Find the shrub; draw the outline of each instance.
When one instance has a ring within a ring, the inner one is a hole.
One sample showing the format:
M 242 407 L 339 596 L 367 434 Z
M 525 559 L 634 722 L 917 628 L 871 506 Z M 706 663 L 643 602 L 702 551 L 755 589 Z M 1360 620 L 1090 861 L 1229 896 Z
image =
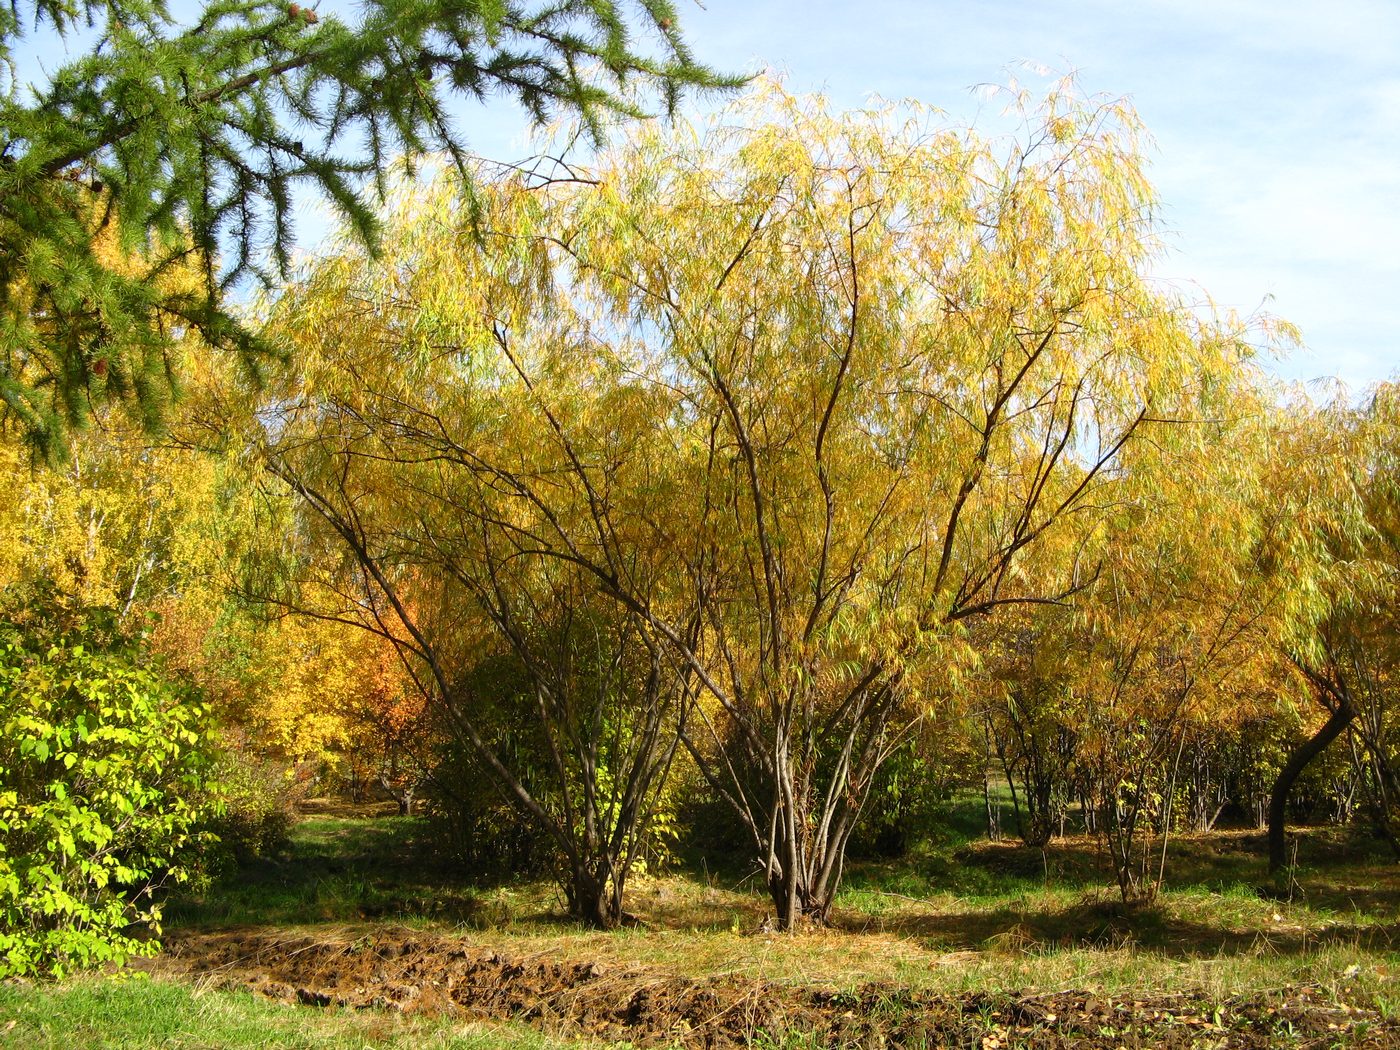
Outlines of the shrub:
M 226 738 L 211 771 L 216 785 L 209 796 L 218 806 L 209 805 L 203 827 L 218 839 L 219 845 L 210 865 L 224 872 L 282 849 L 288 843 L 288 833 L 295 818 L 297 805 L 306 794 L 305 785 L 292 777 L 286 764 L 256 753 L 238 741 Z
M 431 774 L 426 782 L 426 808 L 433 830 L 433 837 L 455 866 L 473 882 L 490 883 L 514 878 L 543 876 L 554 872 L 556 845 L 536 823 L 521 819 L 518 809 L 505 798 L 476 757 L 458 742 L 448 741 L 440 748 Z M 533 763 L 540 769 L 548 759 L 536 734 L 523 718 L 500 735 L 503 741 L 509 740 L 512 760 L 522 765 Z
M 204 708 L 189 688 L 167 676 L 144 648 L 142 638 L 122 635 L 110 610 L 66 608 L 50 594 L 39 594 L 0 613 L 0 976 L 23 974 L 60 976 L 77 968 L 154 952 L 159 945 L 144 934 L 143 927 L 159 932 L 161 886 L 189 877 L 208 766 L 202 733 Z

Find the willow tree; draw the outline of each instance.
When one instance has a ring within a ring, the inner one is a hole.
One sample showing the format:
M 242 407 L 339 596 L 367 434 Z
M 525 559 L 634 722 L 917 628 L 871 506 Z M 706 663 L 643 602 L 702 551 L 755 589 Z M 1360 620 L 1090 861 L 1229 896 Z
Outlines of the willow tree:
M 1036 108 L 1021 100 L 1025 129 L 1007 142 L 940 127 L 920 108 L 836 115 L 769 84 L 703 128 L 644 126 L 569 184 L 496 183 L 469 214 L 439 188 L 402 211 L 384 270 L 350 256 L 318 269 L 286 308 L 286 333 L 340 392 L 333 406 L 303 391 L 287 397 L 268 459 L 336 529 L 378 587 L 385 559 L 490 578 L 489 539 L 516 573 L 581 572 L 702 696 L 675 730 L 750 835 L 783 928 L 826 918 L 876 770 L 930 706 L 958 687 L 968 623 L 1012 605 L 1064 601 L 1094 582 L 1094 568 L 1075 553 L 1103 525 L 1122 482 L 1124 450 L 1148 434 L 1161 450 L 1191 439 L 1203 391 L 1234 382 L 1247 351 L 1234 331 L 1204 323 L 1144 275 L 1155 253 L 1152 193 L 1142 173 L 1136 118 L 1123 103 L 1083 100 L 1064 84 Z M 469 569 L 452 538 L 471 529 L 485 536 Z M 475 223 L 486 250 L 459 251 Z
M 1292 788 L 1305 769 L 1337 740 L 1347 733 L 1365 781 L 1376 826 L 1396 846 L 1392 807 L 1400 790 L 1394 763 L 1391 692 L 1400 666 L 1395 616 L 1400 563 L 1400 493 L 1396 486 L 1400 439 L 1400 401 L 1394 384 L 1382 384 L 1358 407 L 1343 397 L 1320 407 L 1303 402 L 1280 414 L 1269 497 L 1275 523 L 1271 545 L 1272 569 L 1291 580 L 1289 615 L 1279 624 L 1278 643 L 1312 696 L 1310 733 L 1290 752 L 1272 788 L 1268 810 L 1269 871 L 1282 872 L 1287 862 L 1287 811 Z
M 1102 565 L 1100 584 L 1076 608 L 1070 628 L 1058 633 L 1076 704 L 1076 756 L 1094 813 L 1094 829 L 1104 840 L 1125 904 L 1153 900 L 1162 885 L 1172 827 L 1178 819 L 1178 788 L 1187 781 L 1192 748 L 1204 735 L 1224 732 L 1274 706 L 1288 676 L 1278 654 L 1276 632 L 1288 601 L 1288 582 L 1261 567 L 1261 550 L 1268 545 L 1271 520 L 1264 498 L 1271 413 L 1260 386 L 1203 390 L 1198 418 L 1173 424 L 1197 432 L 1190 448 L 1181 442 L 1169 457 L 1145 441 L 1124 459 L 1127 498 L 1113 511 L 1094 550 Z
M 710 690 L 709 740 L 688 736 L 691 749 L 749 829 L 783 927 L 825 918 L 840 881 L 846 843 L 862 812 L 875 771 L 905 732 L 963 673 L 967 625 L 1012 605 L 1064 602 L 1094 582 L 1095 565 L 1078 556 L 1094 533 L 1115 523 L 1107 508 L 1126 494 L 1124 455 L 1145 437 L 1161 452 L 1203 440 L 1199 428 L 1179 425 L 1208 411 L 1209 391 L 1236 383 L 1249 352 L 1234 326 L 1205 324 L 1144 276 L 1155 251 L 1152 193 L 1141 171 L 1136 117 L 1122 103 L 1081 100 L 1064 84 L 1038 106 L 1019 100 L 1025 128 L 1009 142 L 936 127 L 918 110 L 836 115 L 774 91 L 698 136 L 652 133 L 612 158 L 598 194 L 577 196 L 574 223 L 558 236 L 577 284 L 597 288 L 610 325 L 661 362 L 693 433 L 694 504 L 682 535 L 708 537 L 706 555 L 689 570 L 704 583 L 701 645 L 681 645 Z

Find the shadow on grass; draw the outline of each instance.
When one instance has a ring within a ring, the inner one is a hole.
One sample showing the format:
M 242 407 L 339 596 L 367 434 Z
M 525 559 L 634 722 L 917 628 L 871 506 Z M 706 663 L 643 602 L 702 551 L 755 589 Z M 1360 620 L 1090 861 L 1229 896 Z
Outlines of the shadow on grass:
M 1335 945 L 1394 951 L 1400 943 L 1400 871 L 1394 863 L 1332 831 L 1309 832 L 1300 839 L 1298 879 L 1303 893 L 1287 904 L 1262 899 L 1254 889 L 1267 881 L 1261 834 L 1227 831 L 1173 840 L 1167 866 L 1167 891 L 1157 906 L 1127 909 L 1118 900 L 1098 845 L 1087 837 L 1058 840 L 1042 851 L 1010 843 L 945 842 L 903 860 L 854 863 L 836 910 L 834 928 L 855 932 L 879 932 L 909 938 L 932 950 L 1017 950 L 1029 952 L 1136 947 L 1180 959 L 1268 952 L 1297 956 Z M 170 927 L 292 926 L 387 923 L 527 932 L 579 929 L 563 917 L 558 891 L 546 880 L 491 886 L 474 885 L 433 849 L 430 826 L 422 819 L 387 816 L 353 819 L 322 814 L 297 823 L 284 853 L 256 861 L 195 895 L 173 901 L 166 912 Z M 759 929 L 771 907 L 761 881 L 725 867 L 717 873 L 702 863 L 700 869 L 664 878 L 635 878 L 629 887 L 628 909 L 643 920 L 641 931 L 747 932 Z
M 222 875 L 201 891 L 182 894 L 166 905 L 166 921 L 169 926 L 297 925 L 385 920 L 408 921 L 420 919 L 454 923 L 488 922 L 482 897 L 447 861 L 433 851 L 426 822 L 416 817 L 383 816 L 352 819 L 336 816 L 312 816 L 295 824 L 286 847 Z
M 1143 948 L 1171 958 L 1201 958 L 1258 953 L 1299 956 L 1332 946 L 1391 951 L 1400 946 L 1400 868 L 1381 846 L 1338 829 L 1317 828 L 1301 831 L 1293 896 L 1282 902 L 1269 895 L 1265 839 L 1261 832 L 1232 830 L 1175 838 L 1169 847 L 1164 894 L 1154 906 L 1125 907 L 1098 843 L 1086 836 L 1057 840 L 1041 851 L 1016 843 L 968 842 L 949 855 L 934 854 L 908 862 L 858 865 L 853 871 L 841 924 L 845 929 L 878 930 L 915 939 L 937 950 L 1028 950 Z M 925 901 L 926 907 L 870 907 L 869 895 L 901 896 L 915 904 L 922 898 L 956 895 L 952 902 Z
M 1333 946 L 1388 951 L 1400 948 L 1400 923 L 1330 923 L 1319 927 L 1265 920 L 1252 927 L 1178 915 L 1170 905 L 1127 908 L 1105 895 L 1101 899 L 1087 898 L 1066 906 L 1024 904 L 990 909 L 917 914 L 904 913 L 883 918 L 878 924 L 881 931 L 918 940 L 930 948 L 943 951 L 980 950 L 1021 951 L 1032 954 L 1075 949 L 1104 950 L 1139 948 L 1170 958 L 1193 959 L 1252 954 L 1303 955 Z M 841 927 L 854 931 L 870 929 L 869 921 L 846 915 Z

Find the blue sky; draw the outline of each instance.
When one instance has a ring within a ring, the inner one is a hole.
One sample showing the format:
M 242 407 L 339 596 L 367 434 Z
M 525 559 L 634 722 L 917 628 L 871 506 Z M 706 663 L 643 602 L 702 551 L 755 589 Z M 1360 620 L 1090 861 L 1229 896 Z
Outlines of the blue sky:
M 1083 90 L 1129 96 L 1157 142 L 1152 168 L 1173 253 L 1160 267 L 1161 276 L 1198 285 L 1219 303 L 1247 314 L 1263 309 L 1300 326 L 1306 346 L 1273 368 L 1288 379 L 1341 378 L 1355 391 L 1400 373 L 1400 0 L 1116 0 L 867 0 L 860 4 L 812 0 L 679 0 L 683 28 L 699 58 L 719 67 L 782 72 L 791 91 L 821 91 L 842 107 L 859 107 L 872 97 L 915 98 L 945 110 L 959 123 L 996 113 L 975 87 L 1016 77 L 1031 88 L 1050 83 L 1025 66 L 1077 72 Z M 484 113 L 472 145 L 487 156 L 522 152 L 525 142 L 513 115 Z
M 866 0 L 862 5 L 821 0 L 706 0 L 704 9 L 683 2 L 683 25 L 699 56 L 712 63 L 781 70 L 794 91 L 822 90 L 842 106 L 860 106 L 872 93 L 888 98 L 913 97 L 942 108 L 957 120 L 972 120 L 984 103 L 972 88 L 1014 76 L 1033 88 L 1039 80 L 1021 62 L 1077 73 L 1084 90 L 1129 96 L 1158 143 L 1152 166 L 1174 252 L 1159 269 L 1163 276 L 1197 283 L 1219 302 L 1248 314 L 1261 307 L 1300 325 L 1307 346 L 1275 369 L 1288 378 L 1340 377 L 1354 389 L 1400 374 L 1400 2 L 1393 0 L 1169 0 L 936 0 Z
M 1307 347 L 1274 367 L 1288 379 L 1338 376 L 1357 392 L 1367 384 L 1400 375 L 1400 71 L 1400 0 L 1169 0 L 868 0 L 860 4 L 822 0 L 678 0 L 684 32 L 700 59 L 721 68 L 782 73 L 791 91 L 822 91 L 841 107 L 861 106 L 873 96 L 916 99 L 941 108 L 962 124 L 999 109 L 974 89 L 1015 77 L 1034 90 L 1043 81 L 1031 68 L 1076 72 L 1085 91 L 1129 96 L 1158 143 L 1153 165 L 1173 253 L 1158 269 L 1162 276 L 1199 285 L 1218 302 L 1247 314 L 1262 308 L 1300 325 Z M 527 153 L 524 117 L 501 102 L 461 112 L 461 125 L 476 152 L 504 160 Z M 303 227 L 311 240 L 320 223 Z

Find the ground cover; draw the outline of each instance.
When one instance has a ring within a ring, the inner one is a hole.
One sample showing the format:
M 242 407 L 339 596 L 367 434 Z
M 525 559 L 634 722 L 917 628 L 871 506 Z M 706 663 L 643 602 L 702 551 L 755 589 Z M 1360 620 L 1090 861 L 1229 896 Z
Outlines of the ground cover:
M 1232 1046 L 1400 1046 L 1400 874 L 1391 860 L 1341 832 L 1318 829 L 1303 835 L 1292 899 L 1264 897 L 1263 837 L 1253 831 L 1218 832 L 1173 843 L 1166 890 L 1155 908 L 1126 912 L 1115 902 L 1093 840 L 1070 837 L 1040 851 L 951 832 L 905 859 L 857 865 L 830 928 L 781 935 L 767 930 L 768 898 L 743 871 L 697 862 L 692 869 L 639 879 L 628 901 L 634 922 L 614 932 L 588 931 L 564 920 L 558 892 L 545 881 L 472 887 L 437 853 L 415 819 L 320 814 L 296 825 L 290 847 L 171 907 L 164 954 L 133 969 L 138 979 L 47 988 L 5 988 L 0 996 L 0 1041 L 18 1046 L 547 1046 L 582 1039 L 606 1045 L 1003 1047 Z M 91 1016 L 102 1016 L 101 1040 L 72 1041 Z

